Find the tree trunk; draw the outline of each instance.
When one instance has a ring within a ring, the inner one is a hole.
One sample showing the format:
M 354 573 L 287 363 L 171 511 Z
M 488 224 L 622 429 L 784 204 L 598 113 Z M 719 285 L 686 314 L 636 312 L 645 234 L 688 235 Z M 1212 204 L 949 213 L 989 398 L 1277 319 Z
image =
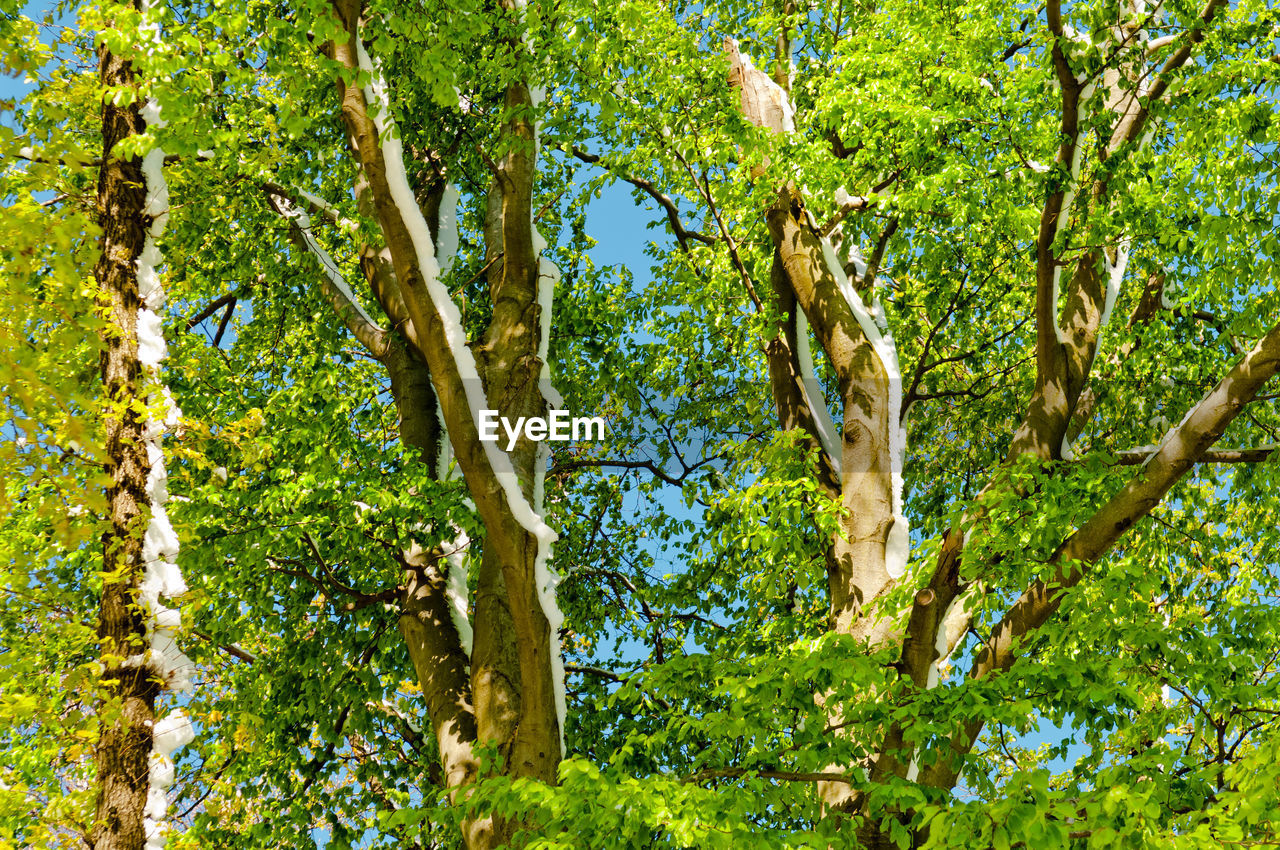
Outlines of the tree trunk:
M 422 364 L 392 384 L 404 427 L 411 413 L 425 419 L 423 407 L 408 397 L 427 375 L 449 443 L 485 530 L 475 603 L 474 646 L 469 659 L 447 614 L 446 576 L 436 551 L 406 558 L 407 595 L 401 625 L 430 709 L 450 791 L 466 794 L 466 786 L 478 778 L 472 747 L 477 743 L 497 748 L 500 773 L 554 783 L 561 754 L 561 733 L 555 689 L 551 625 L 537 586 L 538 556 L 552 535 L 538 519 L 535 495 L 545 457 L 536 443 L 522 438 L 510 454 L 481 443 L 473 403 L 482 392 L 484 406 L 509 419 L 545 415 L 547 406 L 540 389 L 539 254 L 531 218 L 536 144 L 530 90 L 522 80 L 509 84 L 505 96 L 510 115 L 501 132 L 511 145 L 498 164 L 494 182 L 491 227 L 486 228 L 492 313 L 491 323 L 479 344 L 462 346 L 452 304 L 442 303 L 432 259 L 426 259 L 421 223 L 428 223 L 432 243 L 439 242 L 434 219 L 439 200 L 414 191 L 415 210 L 402 194 L 406 178 L 400 145 L 383 143 L 377 124 L 391 120 L 384 114 L 374 119 L 364 91 L 339 83 L 342 114 L 360 173 L 357 197 L 364 211 L 379 220 L 386 250 L 362 250 L 362 265 L 391 322 L 411 343 Z M 330 44 L 332 58 L 353 71 L 364 61 L 361 35 L 363 11 L 358 0 L 335 0 L 334 9 L 347 38 Z M 464 837 L 470 850 L 504 846 L 520 825 L 483 817 L 464 824 Z M 504 44 L 514 54 L 528 48 L 516 38 Z M 461 671 L 470 664 L 469 683 Z
M 139 412 L 142 372 L 137 350 L 137 318 L 140 305 L 136 262 L 143 248 L 148 222 L 143 214 L 145 195 L 140 161 L 111 156 L 116 143 L 145 129 L 137 106 L 117 106 L 105 100 L 102 119 L 103 161 L 99 174 L 97 201 L 102 253 L 93 271 L 108 308 L 110 328 L 105 337 L 100 369 L 108 406 L 105 419 L 106 469 L 111 478 L 108 493 L 110 527 L 103 537 L 104 577 L 98 624 L 105 694 L 99 707 L 100 735 L 96 750 L 98 795 L 90 841 L 94 850 L 142 850 L 145 843 L 144 819 L 155 704 L 160 685 L 147 667 L 124 662 L 145 652 L 146 631 L 137 593 L 142 575 L 143 506 L 149 465 L 143 438 L 144 414 Z M 102 86 L 131 86 L 135 79 L 129 63 L 99 48 L 99 73 Z

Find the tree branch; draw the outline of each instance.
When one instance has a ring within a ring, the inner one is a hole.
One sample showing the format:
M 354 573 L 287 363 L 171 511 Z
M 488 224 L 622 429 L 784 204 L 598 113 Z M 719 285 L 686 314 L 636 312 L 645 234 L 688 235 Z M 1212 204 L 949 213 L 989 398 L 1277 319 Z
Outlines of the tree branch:
M 1052 579 L 1035 581 L 1009 609 L 979 651 L 969 677 L 975 681 L 1013 666 L 1019 644 L 1058 611 L 1065 593 L 1080 582 L 1090 569 L 1131 526 L 1150 513 L 1184 474 L 1201 459 L 1280 367 L 1280 324 L 1276 325 L 1242 358 L 1147 458 L 1133 478 L 1059 546 L 1050 561 L 1055 568 Z M 983 725 L 981 720 L 971 720 L 952 742 L 952 752 L 942 754 L 921 779 L 933 787 L 951 788 L 959 775 L 958 761 L 973 745 Z
M 1196 459 L 1196 463 L 1229 464 L 1240 464 L 1261 463 L 1267 461 L 1276 450 L 1276 445 L 1247 448 L 1236 448 L 1209 450 Z M 1123 450 L 1117 454 L 1117 465 L 1124 466 L 1142 465 L 1150 458 L 1153 450 L 1151 447 Z
M 219 347 L 234 314 L 238 299 L 233 296 L 227 306 L 219 322 L 212 341 L 212 345 L 215 349 Z
M 747 768 L 707 768 L 696 772 L 681 779 L 681 783 L 694 783 L 716 778 L 738 778 L 746 776 L 755 776 L 783 781 L 802 782 L 834 782 L 852 784 L 858 781 L 855 777 L 833 772 L 811 772 L 755 769 Z
M 1124 119 L 1117 123 L 1108 146 L 1108 154 L 1115 152 L 1124 144 L 1138 139 L 1143 132 L 1150 115 L 1151 104 L 1159 102 L 1165 94 L 1170 83 L 1172 73 L 1182 67 L 1189 60 L 1194 46 L 1204 39 L 1205 30 L 1215 17 L 1218 11 L 1228 5 L 1226 0 L 1208 0 L 1192 27 L 1178 37 L 1185 41 L 1165 62 L 1156 75 L 1150 87 L 1136 109 L 1128 113 Z
M 213 637 L 207 633 L 198 629 L 192 631 L 199 638 L 213 644 L 227 654 L 247 663 L 256 663 L 257 657 L 251 653 L 247 652 L 236 644 L 225 644 L 217 643 Z
M 602 168 L 646 193 L 666 211 L 669 224 L 682 250 L 688 253 L 690 249 L 687 242 L 691 239 L 709 245 L 715 244 L 717 238 L 700 232 L 687 229 L 680 220 L 679 211 L 676 205 L 669 196 L 658 190 L 650 181 L 623 173 L 603 162 L 602 157 L 585 151 L 574 145 L 570 152 L 578 159 L 589 164 L 600 164 Z
M 345 326 L 376 360 L 382 361 L 386 356 L 389 343 L 389 332 L 377 324 L 358 302 L 349 286 L 343 279 L 332 259 L 310 233 L 310 218 L 291 203 L 288 197 L 267 191 L 268 199 L 272 207 L 288 224 L 291 237 L 298 248 L 312 256 L 319 262 L 322 274 L 316 279 L 323 294 Z
M 347 604 L 346 610 L 353 610 L 370 605 L 391 602 L 398 598 L 403 592 L 403 587 L 389 588 L 380 592 L 371 594 L 363 592 L 339 580 L 322 555 L 315 540 L 309 532 L 304 532 L 303 537 L 313 557 L 320 566 L 330 583 L 330 587 L 351 598 L 356 601 Z
M 218 297 L 187 321 L 186 330 L 190 331 L 202 322 L 230 303 L 237 300 L 249 290 L 265 282 L 265 275 L 259 275 L 255 281 L 246 283 L 230 292 Z
M 592 468 L 644 469 L 650 472 L 657 478 L 667 484 L 678 487 L 694 472 L 714 461 L 722 459 L 722 455 L 713 455 L 691 464 L 687 464 L 677 455 L 683 469 L 679 476 L 672 476 L 651 460 L 635 461 L 604 459 L 581 459 L 556 462 L 551 470 L 556 473 L 573 471 L 577 469 Z
M 305 208 L 310 214 L 319 215 L 344 231 L 353 232 L 358 229 L 358 225 L 349 219 L 344 218 L 337 209 L 327 202 L 315 195 L 302 189 L 286 187 L 265 179 L 260 186 L 269 194 L 288 201 L 291 205 Z
M 618 684 L 625 684 L 630 680 L 631 676 L 620 676 L 608 670 L 592 666 L 568 664 L 563 666 L 567 673 L 577 673 L 581 675 L 588 675 Z M 665 711 L 670 712 L 672 708 L 671 704 L 663 698 L 654 694 L 648 694 L 650 698 Z
M 881 234 L 871 255 L 867 262 L 866 272 L 859 283 L 862 290 L 869 290 L 874 284 L 889 240 L 897 230 L 900 219 L 896 215 Z

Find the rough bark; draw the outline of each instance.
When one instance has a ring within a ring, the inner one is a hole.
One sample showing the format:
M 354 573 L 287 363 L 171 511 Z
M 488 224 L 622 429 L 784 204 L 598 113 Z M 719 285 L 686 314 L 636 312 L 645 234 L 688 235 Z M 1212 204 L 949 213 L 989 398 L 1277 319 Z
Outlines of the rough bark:
M 440 545 L 425 549 L 417 543 L 402 555 L 404 583 L 399 626 L 423 693 L 439 752 L 447 788 L 456 788 L 476 780 L 480 765 L 473 748 L 476 735 L 476 719 L 472 701 L 467 657 L 452 618 L 451 603 L 445 591 L 448 579 L 448 566 Z M 422 463 L 434 464 L 444 435 L 440 432 L 430 375 L 419 354 L 395 337 L 384 361 L 391 378 L 392 394 L 400 414 L 400 437 L 406 448 L 416 450 Z M 492 824 L 483 819 L 465 824 L 468 846 L 482 846 Z
M 127 666 L 122 662 L 145 651 L 146 638 L 143 614 L 137 600 L 143 568 L 141 556 L 146 482 L 149 466 L 143 438 L 144 418 L 136 403 L 141 397 L 142 370 L 137 355 L 137 317 L 140 304 L 136 266 L 150 221 L 142 213 L 145 197 L 140 161 L 112 156 L 115 145 L 126 137 L 142 133 L 146 128 L 136 106 L 119 107 L 105 100 L 102 115 L 103 155 L 97 190 L 98 221 L 102 229 L 101 254 L 93 272 L 106 303 L 111 330 L 106 333 L 99 368 L 107 401 L 105 469 L 111 480 L 107 493 L 110 525 L 103 537 L 104 580 L 97 624 L 105 694 L 99 705 L 100 734 L 95 753 L 98 793 L 90 839 L 93 850 L 142 850 L 144 843 L 144 809 L 148 788 L 148 758 L 152 748 L 151 729 L 159 684 L 150 671 L 139 665 Z M 133 86 L 135 77 L 129 62 L 99 48 L 99 76 L 102 86 Z
M 488 278 L 492 315 L 477 355 L 490 405 L 507 417 L 545 415 L 547 407 L 538 382 L 541 364 L 537 357 L 540 324 L 537 297 L 539 261 L 533 238 L 532 197 L 536 169 L 535 128 L 530 119 L 534 107 L 528 85 L 519 79 L 507 86 L 504 101 L 508 116 L 502 131 L 509 147 L 497 168 L 490 194 L 500 227 L 486 229 L 486 257 L 502 256 L 489 267 Z M 528 546 L 515 558 L 500 557 L 501 578 L 514 635 L 492 635 L 497 640 L 514 640 L 514 646 L 499 649 L 507 653 L 513 648 L 518 659 L 520 719 L 511 742 L 510 767 L 512 774 L 554 782 L 559 758 L 559 735 L 551 676 L 550 628 L 537 593 L 534 571 L 535 546 Z M 522 439 L 509 455 L 525 497 L 533 505 L 533 487 L 539 455 L 538 445 Z M 524 50 L 520 42 L 508 43 L 509 51 Z M 515 4 L 503 4 L 512 13 Z

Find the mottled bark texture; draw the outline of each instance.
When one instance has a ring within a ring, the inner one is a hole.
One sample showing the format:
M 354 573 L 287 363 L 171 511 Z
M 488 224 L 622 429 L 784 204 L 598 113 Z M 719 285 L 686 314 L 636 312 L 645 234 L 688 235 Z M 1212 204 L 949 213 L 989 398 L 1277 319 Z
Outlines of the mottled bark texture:
M 775 255 L 772 271 L 774 307 L 781 320 L 775 336 L 766 344 L 772 387 L 781 429 L 802 429 L 810 446 L 821 446 L 815 418 L 821 414 L 810 409 L 802 390 L 799 360 L 796 311 L 802 309 L 820 349 L 835 373 L 843 427 L 838 459 L 819 452 L 817 476 L 825 492 L 844 508 L 839 532 L 831 540 L 826 553 L 830 629 L 878 645 L 884 640 L 888 622 L 876 613 L 876 601 L 893 583 L 887 568 L 885 545 L 894 521 L 892 480 L 891 429 L 898 428 L 898 412 L 891 403 L 891 377 L 838 285 L 825 257 L 821 234 L 798 189 L 789 184 L 780 188 L 766 215 Z M 744 62 L 732 40 L 726 41 L 730 87 L 735 90 L 744 116 L 759 127 L 779 134 L 790 130 L 782 55 L 773 79 Z M 829 811 L 856 812 L 860 798 L 853 786 L 844 782 L 821 782 L 817 788 Z M 785 36 L 779 39 L 780 52 L 787 50 Z M 848 769 L 850 765 L 833 765 L 834 770 Z M 813 405 L 824 404 L 825 399 L 813 398 Z M 832 723 L 843 725 L 838 715 Z
M 463 375 L 445 337 L 445 323 L 427 289 L 405 214 L 393 200 L 382 146 L 363 91 L 338 80 L 338 92 L 351 150 L 360 170 L 355 188 L 361 212 L 379 223 L 382 244 L 360 246 L 361 269 L 390 324 L 390 338 L 377 337 L 338 303 L 335 311 L 371 351 L 385 341 L 385 351 L 375 353 L 388 369 L 404 442 L 432 463 L 446 438 L 483 526 L 483 538 L 470 546 L 480 556 L 472 616 L 473 650 L 468 658 L 449 613 L 447 569 L 440 546 L 403 553 L 405 588 L 400 627 L 418 676 L 442 758 L 445 780 L 458 802 L 479 775 L 478 743 L 497 752 L 502 774 L 554 782 L 560 755 L 560 732 L 555 705 L 549 626 L 535 584 L 536 539 L 516 520 L 480 438 L 467 399 Z M 538 258 L 531 221 L 532 193 L 536 169 L 532 101 L 526 81 L 514 81 L 505 91 L 504 155 L 497 163 L 487 205 L 485 236 L 491 321 L 472 348 L 489 407 L 510 418 L 545 415 L 546 404 L 539 390 Z M 359 66 L 357 46 L 365 13 L 358 0 L 336 0 L 332 6 L 346 36 L 329 45 L 330 55 L 352 74 Z M 518 825 L 482 816 L 464 823 L 464 840 L 471 850 L 504 846 Z M 435 240 L 444 175 L 438 157 L 432 157 L 431 175 L 413 190 Z M 532 504 L 538 459 L 537 445 L 522 439 L 509 456 L 524 498 Z M 524 42 L 510 39 L 501 42 L 514 62 Z M 507 4 L 504 13 L 517 16 L 515 4 Z
M 98 620 L 104 691 L 99 707 L 100 731 L 95 753 L 98 792 L 90 840 L 93 850 L 142 850 L 144 843 L 144 809 L 148 788 L 148 760 L 152 745 L 151 730 L 159 684 L 149 670 L 139 665 L 125 666 L 124 661 L 146 650 L 144 615 L 137 601 L 143 569 L 141 556 L 148 463 L 143 437 L 144 416 L 140 409 L 142 371 L 137 354 L 137 317 L 140 304 L 136 266 L 150 221 L 142 214 L 145 197 L 140 161 L 113 156 L 117 142 L 146 130 L 136 105 L 117 106 L 105 100 L 102 115 L 103 156 L 97 188 L 98 221 L 102 229 L 101 255 L 93 270 L 110 318 L 100 365 L 107 406 L 105 420 L 105 469 L 111 480 L 107 493 L 110 525 L 103 537 L 104 578 Z M 134 86 L 134 75 L 130 63 L 100 47 L 99 74 L 102 86 Z

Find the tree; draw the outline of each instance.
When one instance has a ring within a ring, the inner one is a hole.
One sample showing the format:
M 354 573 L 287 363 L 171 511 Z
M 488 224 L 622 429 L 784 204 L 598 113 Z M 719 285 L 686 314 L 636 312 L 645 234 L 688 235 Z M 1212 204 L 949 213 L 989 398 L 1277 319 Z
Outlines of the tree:
M 176 845 L 501 846 L 1189 846 L 1275 838 L 1274 401 L 1266 388 L 1280 364 L 1280 326 L 1275 325 L 1274 11 L 1259 3 L 909 4 L 480 4 L 414 5 L 341 3 L 167 6 L 110 26 L 86 6 L 83 29 L 140 70 L 108 93 L 132 112 L 153 97 L 168 122 L 87 167 L 68 151 L 103 136 L 66 105 L 102 99 L 68 64 L 23 101 L 7 179 L 13 193 L 77 184 L 159 148 L 176 206 L 164 238 L 172 354 L 167 373 L 186 431 L 169 449 L 190 625 L 179 637 L 202 681 L 180 705 L 198 732 L 179 762 Z M 14 572 L 4 646 L 29 647 L 40 606 L 82 623 L 112 591 L 81 530 Z M 50 664 L 54 711 L 30 712 L 38 686 L 13 680 L 8 747 L 64 752 L 66 728 L 96 727 L 100 750 L 114 727 L 76 714 L 96 687 L 70 630 Z M 91 830 L 90 793 L 35 813 L 29 801 L 62 790 L 76 767 L 12 758 L 3 817 L 16 842 Z M 597 265 L 595 196 L 624 187 L 655 213 L 650 272 Z M 58 485 L 27 448 L 10 453 L 10 546 L 52 538 L 46 503 Z M 482 410 L 516 421 L 559 409 L 608 415 L 613 431 L 602 441 L 481 440 Z M 39 330 L 55 300 L 22 252 L 10 252 L 5 273 L 42 311 L 6 319 L 23 345 L 9 370 L 27 382 L 47 372 Z M 9 433 L 42 447 L 67 444 L 43 397 L 11 393 Z M 49 396 L 112 421 L 82 375 L 50 384 Z M 75 191 L 50 204 L 69 243 L 91 234 Z M 81 247 L 52 252 L 56 282 L 87 262 Z M 67 332 L 115 339 L 71 314 Z M 20 24 L 10 40 L 39 57 Z M 30 222 L 35 200 L 11 205 Z

